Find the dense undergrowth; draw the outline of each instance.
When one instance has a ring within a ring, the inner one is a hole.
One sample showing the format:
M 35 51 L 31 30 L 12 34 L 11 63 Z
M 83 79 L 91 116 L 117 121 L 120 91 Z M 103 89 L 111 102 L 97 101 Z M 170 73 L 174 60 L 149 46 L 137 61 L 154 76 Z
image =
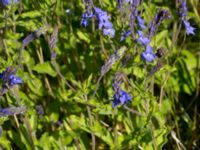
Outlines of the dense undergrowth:
M 83 150 L 94 149 L 139 149 L 143 150 L 160 149 L 200 149 L 200 98 L 199 94 L 200 74 L 200 2 L 196 0 L 187 1 L 183 0 L 172 1 L 162 0 L 77 0 L 62 1 L 58 0 L 29 0 L 9 1 L 1 0 L 0 19 L 0 82 L 0 149 L 39 149 L 78 149 Z

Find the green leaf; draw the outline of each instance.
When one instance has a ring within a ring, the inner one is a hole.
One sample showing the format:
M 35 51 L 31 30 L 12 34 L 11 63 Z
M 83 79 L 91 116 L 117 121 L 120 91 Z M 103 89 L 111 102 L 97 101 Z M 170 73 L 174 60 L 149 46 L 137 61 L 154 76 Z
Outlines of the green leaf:
M 44 62 L 46 63 L 37 64 L 37 65 L 33 67 L 33 70 L 37 72 L 38 73 L 43 74 L 47 74 L 53 77 L 55 77 L 57 74 L 53 69 L 50 63 L 51 62 Z
M 88 43 L 90 43 L 90 40 L 87 34 L 82 33 L 84 32 L 78 31 L 77 34 L 80 39 Z
M 37 11 L 28 11 L 30 12 L 23 13 L 19 16 L 22 18 L 34 18 L 42 16 L 41 15 L 41 13 Z

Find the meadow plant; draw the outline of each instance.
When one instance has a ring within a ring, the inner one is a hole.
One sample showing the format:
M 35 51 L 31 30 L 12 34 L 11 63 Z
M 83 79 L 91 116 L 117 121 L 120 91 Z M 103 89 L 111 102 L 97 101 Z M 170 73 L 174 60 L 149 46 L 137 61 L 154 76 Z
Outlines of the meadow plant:
M 103 0 L 95 1 L 91 0 L 73 1 L 52 1 L 48 0 L 31 2 L 26 0 L 1 0 L 0 21 L 0 50 L 1 54 L 0 65 L 0 149 L 25 149 L 29 150 L 44 149 L 75 149 L 80 150 L 95 149 L 143 149 L 147 150 L 172 149 L 199 149 L 200 145 L 198 124 L 200 119 L 199 96 L 200 57 L 199 53 L 200 15 L 200 2 L 193 0 L 189 1 L 183 0 L 172 1 L 140 0 Z M 184 30 L 180 27 L 184 24 Z

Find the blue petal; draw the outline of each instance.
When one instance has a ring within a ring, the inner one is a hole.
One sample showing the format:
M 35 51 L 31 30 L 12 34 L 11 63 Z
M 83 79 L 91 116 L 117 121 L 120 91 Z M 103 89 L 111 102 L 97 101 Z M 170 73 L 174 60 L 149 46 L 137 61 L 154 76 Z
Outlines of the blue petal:
M 137 33 L 139 37 L 138 36 L 137 42 L 142 44 L 144 46 L 149 44 L 150 43 L 150 39 L 144 36 L 142 31 L 138 30 Z
M 154 53 L 153 54 L 153 50 L 151 46 L 149 45 L 147 45 L 146 49 L 141 55 L 142 60 L 149 62 L 153 62 L 151 61 L 155 60 L 156 57 Z
M 110 17 L 106 14 L 108 13 L 104 11 L 97 7 L 94 7 L 96 17 L 98 21 L 98 27 L 99 29 L 103 29 L 103 34 L 106 35 L 111 35 L 109 36 L 114 37 L 115 33 L 115 29 L 114 31 L 112 23 L 109 21 Z
M 83 25 L 85 26 L 83 27 L 87 27 L 88 26 L 88 22 L 89 18 L 90 18 L 94 15 L 93 14 L 92 12 L 89 16 L 87 12 L 84 12 L 82 15 L 82 19 L 80 24 Z
M 141 29 L 145 29 L 146 27 L 144 24 L 144 20 L 139 16 L 137 16 L 137 20 L 139 25 Z
M 9 82 L 10 86 L 16 85 L 17 84 L 23 83 L 22 79 L 19 77 L 12 75 L 9 77 Z
M 191 34 L 194 35 L 195 33 L 194 32 L 195 28 L 191 26 L 189 22 L 185 20 L 183 21 L 184 23 L 184 27 L 185 25 L 187 35 Z
M 117 100 L 113 100 L 112 107 L 115 108 L 119 103 Z
M 119 104 L 123 105 L 124 104 L 130 101 L 132 98 L 128 93 L 122 90 L 119 90 L 119 92 L 115 94 L 114 94 L 113 98 L 114 98 L 112 105 L 113 108 L 117 106 Z
M 115 30 L 112 28 L 107 28 L 109 29 L 106 28 L 104 29 L 103 30 L 103 34 L 106 35 L 111 35 L 109 36 L 114 37 L 115 35 Z
M 4 77 L 4 73 L 6 72 L 2 71 L 4 72 L 0 73 L 0 78 L 2 79 Z

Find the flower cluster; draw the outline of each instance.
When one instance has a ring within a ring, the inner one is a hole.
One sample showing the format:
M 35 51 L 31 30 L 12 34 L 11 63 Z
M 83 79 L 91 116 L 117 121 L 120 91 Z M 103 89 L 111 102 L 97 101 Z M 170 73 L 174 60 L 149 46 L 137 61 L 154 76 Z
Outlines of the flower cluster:
M 143 10 L 140 7 L 142 1 L 138 0 L 117 0 L 117 6 L 120 12 L 120 17 L 121 23 L 124 23 L 123 17 L 125 18 L 129 18 L 127 22 L 125 19 L 125 24 L 128 24 L 128 28 L 121 36 L 120 42 L 125 40 L 128 36 L 133 35 L 133 39 L 143 46 L 145 50 L 141 54 L 141 59 L 145 61 L 150 63 L 154 61 L 158 56 L 157 64 L 152 70 L 150 74 L 153 74 L 163 66 L 162 62 L 160 59 L 161 55 L 158 52 L 154 53 L 153 48 L 150 44 L 152 38 L 156 35 L 158 28 L 163 21 L 171 17 L 169 11 L 164 9 L 158 9 L 157 13 L 154 16 L 150 24 L 146 28 L 145 22 L 142 18 L 142 14 Z M 114 38 L 115 34 L 115 30 L 112 23 L 110 21 L 110 16 L 104 11 L 100 8 L 96 7 L 92 4 L 92 0 L 82 1 L 87 4 L 86 9 L 82 16 L 81 25 L 88 27 L 88 20 L 93 17 L 97 18 L 98 24 L 98 28 L 103 31 L 103 35 L 109 35 Z M 124 104 L 130 101 L 132 98 L 127 92 L 121 89 L 122 80 L 120 74 L 115 75 L 115 76 L 112 88 L 114 92 L 113 101 L 113 105 L 112 103 L 113 108 L 120 104 Z M 178 0 L 179 6 L 179 13 L 186 29 L 187 34 L 194 34 L 194 29 L 186 19 L 187 13 L 186 0 Z M 101 68 L 101 75 L 100 80 L 120 58 L 122 55 L 122 53 L 118 53 L 116 50 L 115 53 L 111 55 L 104 65 Z M 138 36 L 134 37 L 134 32 L 135 30 Z M 123 52 L 124 54 L 124 49 Z
M 142 60 L 149 62 L 151 62 L 156 59 L 156 55 L 153 53 L 153 49 L 150 45 L 151 37 L 155 35 L 157 31 L 158 27 L 164 19 L 166 19 L 170 18 L 169 12 L 166 10 L 159 10 L 157 14 L 154 17 L 152 21 L 149 26 L 148 30 L 149 32 L 148 31 L 148 35 L 149 36 L 145 37 L 142 31 L 138 31 L 137 34 L 138 32 L 138 37 L 137 42 L 143 44 L 141 45 L 146 46 L 146 48 L 144 52 L 142 52 L 141 56 Z
M 186 20 L 187 14 L 186 0 L 178 0 L 178 5 L 179 3 L 178 9 L 178 13 L 180 17 L 183 22 L 186 29 L 186 33 L 189 35 L 190 34 L 194 35 L 195 33 L 194 32 L 195 28 L 191 26 L 187 19 Z
M 137 27 L 135 23 L 136 20 L 137 22 L 137 24 L 141 30 L 144 30 L 146 27 L 144 21 L 141 17 L 138 12 L 138 7 L 140 3 L 140 0 L 128 0 L 124 1 L 120 3 L 120 1 L 118 1 L 118 6 L 120 6 L 120 12 L 122 13 L 121 5 L 124 5 L 128 3 L 130 4 L 130 12 L 131 12 L 129 17 L 130 17 L 129 23 L 129 27 L 132 29 L 136 28 L 137 30 Z M 126 38 L 127 37 L 132 33 L 132 30 L 129 29 L 128 31 L 122 34 L 120 41 L 124 41 Z
M 115 29 L 114 29 L 112 24 L 109 20 L 110 18 L 107 13 L 108 12 L 106 12 L 101 9 L 97 7 L 94 7 L 94 14 L 91 10 L 91 3 L 90 1 L 86 3 L 90 6 L 88 6 L 86 7 L 86 11 L 82 14 L 82 18 L 80 24 L 84 26 L 85 27 L 86 27 L 88 26 L 88 22 L 90 18 L 95 17 L 97 18 L 98 22 L 98 28 L 103 31 L 103 35 L 108 36 L 108 35 L 112 37 L 116 36 L 115 35 Z M 89 12 L 91 13 L 88 13 Z
M 16 72 L 16 68 L 15 68 L 11 66 L 8 66 L 6 70 L 1 73 L 0 74 L 0 78 L 2 81 L 2 88 L 0 92 L 0 96 L 1 96 L 5 93 L 6 93 L 7 90 L 15 85 L 20 84 L 22 83 L 22 79 L 20 77 L 16 76 L 15 77 Z M 26 111 L 26 107 L 24 106 L 20 106 L 16 107 L 12 106 L 11 107 L 3 108 L 0 107 L 0 118 L 1 116 L 5 117 L 7 116 L 20 114 L 24 113 Z
M 110 35 L 112 37 L 116 36 L 115 35 L 115 28 L 114 30 L 112 23 L 109 21 L 110 17 L 106 14 L 108 13 L 104 11 L 97 7 L 94 8 L 95 12 L 95 15 L 98 21 L 98 28 L 102 30 L 103 28 L 103 34 L 106 35 Z

